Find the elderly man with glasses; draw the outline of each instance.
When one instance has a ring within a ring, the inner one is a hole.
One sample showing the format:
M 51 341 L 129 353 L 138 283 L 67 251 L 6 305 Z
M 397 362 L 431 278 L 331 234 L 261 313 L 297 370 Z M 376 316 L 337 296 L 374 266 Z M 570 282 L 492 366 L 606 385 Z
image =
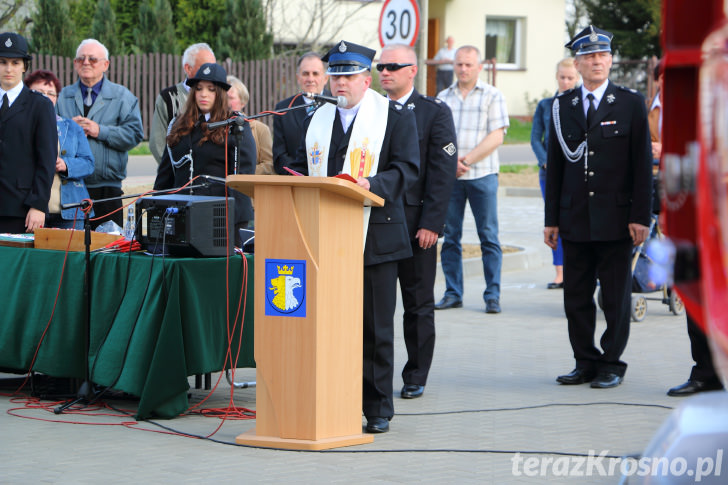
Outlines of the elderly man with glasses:
M 81 126 L 88 139 L 95 162 L 95 169 L 93 174 L 86 178 L 86 184 L 91 198 L 95 200 L 122 196 L 121 184 L 125 177 L 129 150 L 135 147 L 143 138 L 143 129 L 138 100 L 127 88 L 108 80 L 105 75 L 109 67 L 108 51 L 104 45 L 94 39 L 85 39 L 79 45 L 74 62 L 79 81 L 62 89 L 56 105 L 57 111 L 60 116 L 73 119 Z M 124 223 L 119 200 L 95 204 L 95 213 L 101 218 L 96 220 L 94 227 L 110 219 L 120 226 Z

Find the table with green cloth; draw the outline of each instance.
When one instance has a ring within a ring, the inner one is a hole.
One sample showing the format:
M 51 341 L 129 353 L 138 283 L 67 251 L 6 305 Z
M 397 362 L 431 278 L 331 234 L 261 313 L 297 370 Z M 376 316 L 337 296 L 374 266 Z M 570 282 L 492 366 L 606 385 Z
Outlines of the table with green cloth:
M 138 253 L 91 253 L 91 311 L 88 358 L 91 381 L 101 386 L 107 386 L 139 397 L 137 419 L 176 417 L 187 409 L 188 376 L 225 370 L 237 358 L 235 367 L 254 367 L 253 338 L 253 256 L 234 255 L 230 259 L 226 278 L 226 258 L 183 258 L 152 256 Z M 0 323 L 0 369 L 27 372 L 40 343 L 33 370 L 54 377 L 85 378 L 84 360 L 86 356 L 84 280 L 85 256 L 84 252 L 69 252 L 64 266 L 65 253 L 61 251 L 8 247 L 0 247 L 0 300 L 2 304 Z M 232 343 L 228 355 L 228 340 Z

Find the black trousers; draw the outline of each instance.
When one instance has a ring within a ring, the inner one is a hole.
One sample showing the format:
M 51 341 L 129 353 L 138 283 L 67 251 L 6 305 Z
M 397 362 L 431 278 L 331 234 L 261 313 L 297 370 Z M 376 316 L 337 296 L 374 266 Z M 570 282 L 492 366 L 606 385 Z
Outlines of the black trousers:
M 719 381 L 713 362 L 707 338 L 705 334 L 695 321 L 688 315 L 687 318 L 687 330 L 691 346 L 691 354 L 695 364 L 691 371 L 690 379 L 709 382 L 715 382 Z
M 25 217 L 0 216 L 0 233 L 23 234 L 27 232 L 25 228 Z
M 419 247 L 419 243 L 415 240 L 412 244 L 413 257 L 398 262 L 398 274 L 404 310 L 403 321 L 403 330 L 408 359 L 402 371 L 402 377 L 405 384 L 425 385 L 433 358 L 435 344 L 434 287 L 437 263 L 437 246 L 435 245 L 426 250 Z
M 113 211 L 122 207 L 122 202 L 120 199 L 104 202 L 95 202 L 97 200 L 118 197 L 123 194 L 122 190 L 118 187 L 106 186 L 101 187 L 87 188 L 91 199 L 94 200 L 94 209 L 95 217 L 102 216 L 98 219 L 91 221 L 91 226 L 93 230 L 101 224 L 109 220 L 113 221 L 123 229 L 124 220 L 123 217 L 123 211 L 119 210 L 111 215 Z
M 620 358 L 627 344 L 630 327 L 631 277 L 632 243 L 630 239 L 602 242 L 575 242 L 562 239 L 564 251 L 564 304 L 570 340 L 576 362 L 576 367 L 596 371 L 612 372 L 623 376 L 627 366 Z M 597 276 L 601 285 L 603 306 L 607 327 L 600 339 L 601 351 L 594 346 L 594 338 L 596 323 L 596 306 L 593 296 L 596 288 Z
M 394 414 L 393 397 L 393 389 L 394 345 L 393 322 L 396 303 L 397 261 L 364 266 L 363 325 L 363 411 L 366 418 L 381 417 L 391 419 Z

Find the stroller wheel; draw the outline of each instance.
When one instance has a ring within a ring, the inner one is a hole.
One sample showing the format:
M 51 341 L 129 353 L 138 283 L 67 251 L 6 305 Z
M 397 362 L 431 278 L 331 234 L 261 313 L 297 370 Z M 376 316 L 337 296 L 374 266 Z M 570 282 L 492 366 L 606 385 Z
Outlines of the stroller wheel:
M 669 303 L 669 308 L 671 312 L 675 315 L 681 315 L 685 312 L 685 308 L 683 302 L 674 290 L 670 292 Z
M 633 321 L 637 322 L 641 322 L 645 318 L 647 311 L 647 302 L 645 297 L 640 295 L 632 295 L 631 300 L 631 316 Z

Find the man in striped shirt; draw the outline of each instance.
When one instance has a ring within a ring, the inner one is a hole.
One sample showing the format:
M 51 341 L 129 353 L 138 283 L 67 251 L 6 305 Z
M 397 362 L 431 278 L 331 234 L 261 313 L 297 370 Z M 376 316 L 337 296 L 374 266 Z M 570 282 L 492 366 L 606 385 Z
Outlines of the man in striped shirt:
M 483 267 L 486 286 L 484 296 L 486 313 L 500 313 L 500 285 L 502 253 L 498 236 L 497 198 L 499 162 L 497 149 L 503 142 L 509 121 L 504 95 L 497 89 L 483 82 L 478 77 L 483 68 L 479 49 L 473 46 L 463 46 L 456 51 L 454 65 L 457 81 L 437 95 L 451 108 L 457 135 L 458 156 L 457 177 L 449 203 L 441 255 L 442 266 L 446 281 L 446 293 L 435 309 L 457 308 L 462 306 L 463 290 L 462 252 L 461 241 L 465 204 L 469 200 L 481 245 Z

